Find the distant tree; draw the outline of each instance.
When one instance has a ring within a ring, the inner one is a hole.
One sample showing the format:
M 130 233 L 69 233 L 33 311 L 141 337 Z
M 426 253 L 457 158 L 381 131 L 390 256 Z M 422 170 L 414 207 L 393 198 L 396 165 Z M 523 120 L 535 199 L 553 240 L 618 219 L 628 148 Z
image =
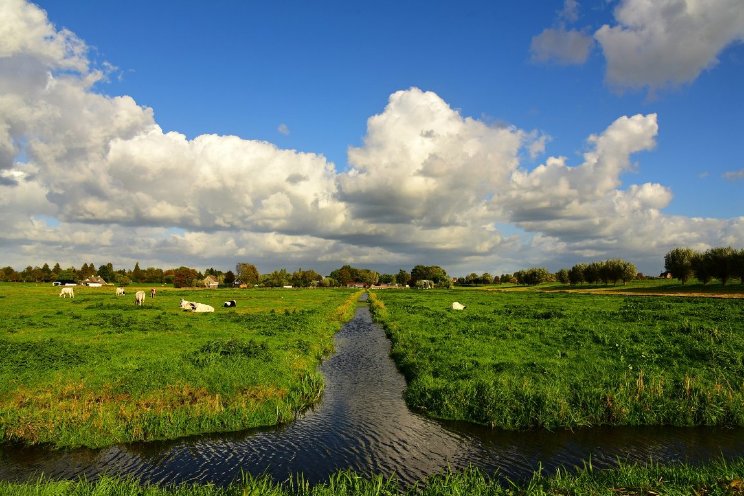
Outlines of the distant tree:
M 480 277 L 480 283 L 486 285 L 493 284 L 493 277 L 490 273 L 486 272 L 484 272 Z
M 627 282 L 636 279 L 638 274 L 636 266 L 632 263 L 628 261 L 621 260 L 619 276 L 619 279 L 622 280 L 623 284 L 627 284 Z
M 444 283 L 451 284 L 451 281 L 445 270 L 439 266 L 432 266 L 416 265 L 411 272 L 411 280 L 414 283 L 419 280 L 431 280 L 437 285 L 443 285 Z
M 724 287 L 730 278 L 734 269 L 734 262 L 735 250 L 731 247 L 720 247 L 707 250 L 704 255 L 711 275 L 721 281 L 721 282 Z
M 294 272 L 291 277 L 291 284 L 295 287 L 308 287 L 317 285 L 323 278 L 320 274 L 313 270 L 304 270 L 300 269 Z
M 569 275 L 569 271 L 567 269 L 563 268 L 556 272 L 555 276 L 556 280 L 562 284 L 568 284 L 570 281 Z
M 598 262 L 593 262 L 586 265 L 584 272 L 584 281 L 590 284 L 595 284 L 601 280 L 600 278 L 601 266 Z
M 143 282 L 144 275 L 143 272 L 140 267 L 138 262 L 137 261 L 130 275 L 131 280 L 136 283 L 140 283 Z M 179 287 L 186 287 L 184 286 L 176 286 Z M 188 284 L 189 287 L 192 284 Z
M 338 281 L 341 286 L 345 286 L 350 283 L 355 282 L 356 270 L 349 265 L 345 265 L 340 268 L 335 270 L 330 273 L 330 277 Z
M 224 284 L 227 286 L 232 287 L 234 283 L 236 278 L 234 273 L 233 272 L 228 270 L 224 275 Z
M 733 259 L 732 277 L 737 277 L 740 279 L 740 283 L 744 285 L 744 249 L 741 249 L 735 252 Z
M 58 279 L 62 281 L 69 280 L 73 281 L 77 280 L 76 274 L 74 270 L 74 268 L 70 268 L 61 271 L 58 276 Z
M 683 285 L 694 275 L 693 266 L 693 260 L 696 255 L 695 251 L 689 248 L 674 248 L 665 255 L 664 260 L 664 264 L 665 270 L 671 273 L 672 277 L 677 278 Z
M 501 283 L 501 279 L 500 276 L 496 275 L 495 277 L 494 275 L 493 283 L 495 284 L 499 284 Z
M 551 278 L 551 274 L 546 268 L 540 267 L 538 268 L 532 268 L 522 272 L 522 278 L 523 284 L 532 285 L 537 285 L 549 281 Z
M 173 279 L 173 283 L 175 288 L 188 287 L 193 287 L 198 283 L 201 278 L 199 273 L 194 269 L 182 266 L 174 270 Z
M 162 283 L 163 281 L 164 273 L 162 269 L 154 267 L 147 267 L 142 273 L 142 282 L 153 283 Z
M 379 282 L 382 284 L 393 284 L 395 281 L 395 276 L 392 274 L 381 274 L 379 277 Z
M 62 270 L 59 263 L 55 263 L 54 267 L 52 269 L 52 278 L 53 280 L 57 280 L 59 278 L 59 274 Z
M 473 285 L 478 284 L 480 278 L 479 277 L 477 273 L 473 272 L 469 274 L 464 278 L 464 280 L 465 284 L 469 285 Z
M 7 282 L 12 282 L 18 280 L 18 275 L 14 269 L 10 266 L 7 266 L 0 269 L 0 281 Z
M 410 283 L 411 278 L 410 274 L 403 269 L 400 269 L 397 275 L 396 276 L 396 283 L 403 286 L 411 284 Z
M 106 281 L 111 283 L 115 282 L 115 274 L 113 266 L 110 262 L 108 264 L 99 266 L 98 271 L 98 275 Z
M 241 283 L 251 287 L 259 283 L 260 279 L 260 275 L 255 265 L 248 263 L 237 263 L 236 266 L 236 271 L 235 276 Z
M 711 281 L 713 277 L 712 272 L 710 265 L 710 260 L 701 253 L 696 253 L 692 260 L 692 264 L 693 272 L 696 278 L 705 285 Z
M 291 276 L 286 269 L 282 268 L 283 269 L 276 270 L 268 274 L 263 275 L 260 281 L 264 286 L 269 287 L 281 287 L 285 286 L 290 285 L 291 280 Z
M 41 280 L 44 282 L 50 282 L 52 278 L 52 271 L 48 264 L 44 263 L 41 269 Z
M 500 281 L 502 284 L 511 283 L 513 278 L 512 274 L 505 273 L 500 276 Z

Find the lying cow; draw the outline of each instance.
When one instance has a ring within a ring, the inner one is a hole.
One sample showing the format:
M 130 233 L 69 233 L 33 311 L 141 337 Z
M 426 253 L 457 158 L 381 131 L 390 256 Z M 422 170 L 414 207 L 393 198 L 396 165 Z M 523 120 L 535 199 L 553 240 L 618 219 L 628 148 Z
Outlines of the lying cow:
M 143 291 L 137 291 L 135 294 L 135 305 L 140 306 L 144 305 L 145 297 L 145 292 Z
M 234 300 L 228 300 L 230 301 L 226 301 L 223 303 L 223 307 L 236 307 L 236 301 Z
M 453 302 L 451 308 L 454 310 L 463 310 L 467 307 L 458 302 Z
M 214 307 L 204 304 L 196 302 L 192 302 L 181 299 L 180 303 L 180 307 L 185 311 L 189 311 L 199 313 L 214 312 Z
M 125 291 L 123 287 L 117 287 L 116 290 L 116 296 L 121 296 L 125 295 Z
M 69 298 L 74 298 L 74 293 L 73 288 L 69 287 L 65 287 L 63 288 L 62 288 L 60 293 L 59 296 L 64 298 L 71 297 Z

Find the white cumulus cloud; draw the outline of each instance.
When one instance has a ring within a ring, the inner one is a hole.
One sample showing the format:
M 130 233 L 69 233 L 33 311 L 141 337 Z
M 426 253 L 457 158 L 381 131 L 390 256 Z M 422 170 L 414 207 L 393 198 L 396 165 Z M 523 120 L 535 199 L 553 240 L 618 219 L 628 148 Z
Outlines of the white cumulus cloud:
M 704 70 L 716 64 L 718 55 L 726 46 L 744 39 L 744 7 L 740 0 L 622 0 L 615 11 L 616 25 L 603 25 L 594 35 L 601 46 L 607 61 L 607 81 L 614 86 L 636 88 L 646 87 L 655 88 L 678 85 L 694 80 Z

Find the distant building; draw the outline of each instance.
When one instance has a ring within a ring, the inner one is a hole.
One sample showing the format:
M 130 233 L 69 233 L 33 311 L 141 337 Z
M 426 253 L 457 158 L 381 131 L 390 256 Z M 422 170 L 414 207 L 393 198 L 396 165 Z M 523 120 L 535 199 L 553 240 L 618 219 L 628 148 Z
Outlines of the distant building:
M 81 282 L 81 284 L 90 287 L 103 287 L 101 286 L 107 285 L 106 281 L 102 278 L 98 276 L 90 276 Z
M 203 282 L 204 287 L 213 289 L 218 287 L 219 285 L 219 281 L 216 276 L 211 275 L 209 275 L 204 278 L 202 282 Z

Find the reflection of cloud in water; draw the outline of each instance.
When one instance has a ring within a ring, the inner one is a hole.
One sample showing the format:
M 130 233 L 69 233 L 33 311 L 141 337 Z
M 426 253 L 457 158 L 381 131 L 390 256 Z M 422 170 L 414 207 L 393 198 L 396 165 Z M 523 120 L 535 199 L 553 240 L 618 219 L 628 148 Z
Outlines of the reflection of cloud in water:
M 471 465 L 515 479 L 527 478 L 541 464 L 547 472 L 559 466 L 579 466 L 591 456 L 593 466 L 600 468 L 614 465 L 618 458 L 633 461 L 697 461 L 744 454 L 744 429 L 678 428 L 602 428 L 549 432 L 543 431 L 511 432 L 491 429 L 460 422 L 438 422 L 411 412 L 402 400 L 406 382 L 389 357 L 390 344 L 381 329 L 373 324 L 368 310 L 363 307 L 336 337 L 336 353 L 321 366 L 327 385 L 321 403 L 298 420 L 286 426 L 215 435 L 200 436 L 173 441 L 128 444 L 100 450 L 51 451 L 44 448 L 0 447 L 0 478 L 8 480 L 35 479 L 41 471 L 51 478 L 85 477 L 92 480 L 100 473 L 129 475 L 157 483 L 208 481 L 223 485 L 239 479 L 242 471 L 258 474 L 269 473 L 279 481 L 301 471 L 310 482 L 321 481 L 338 469 L 350 468 L 365 474 L 397 474 L 400 479 L 409 483 L 450 467 L 457 469 Z

